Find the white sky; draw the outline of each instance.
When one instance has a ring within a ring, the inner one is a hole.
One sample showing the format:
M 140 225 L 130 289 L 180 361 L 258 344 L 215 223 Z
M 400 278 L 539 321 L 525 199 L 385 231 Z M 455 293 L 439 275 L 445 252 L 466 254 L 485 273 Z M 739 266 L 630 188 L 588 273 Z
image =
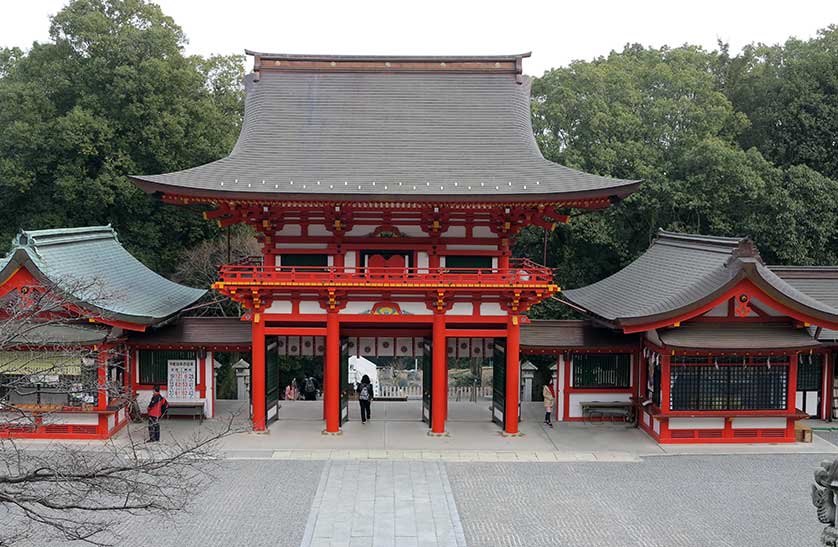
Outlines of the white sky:
M 533 51 L 533 56 L 523 64 L 526 74 L 541 75 L 544 70 L 578 59 L 590 59 L 632 42 L 655 46 L 691 43 L 714 49 L 717 39 L 729 42 L 735 52 L 749 42 L 782 43 L 790 36 L 809 38 L 819 29 L 838 22 L 838 1 L 832 0 L 762 0 L 631 0 L 461 1 L 455 0 L 410 2 L 367 0 L 320 1 L 312 0 L 158 0 L 164 11 L 182 27 L 189 38 L 188 53 L 242 53 L 244 49 L 280 53 L 382 54 L 505 54 Z M 60 10 L 65 0 L 0 0 L 0 46 L 28 47 L 33 42 L 48 39 L 48 16 Z

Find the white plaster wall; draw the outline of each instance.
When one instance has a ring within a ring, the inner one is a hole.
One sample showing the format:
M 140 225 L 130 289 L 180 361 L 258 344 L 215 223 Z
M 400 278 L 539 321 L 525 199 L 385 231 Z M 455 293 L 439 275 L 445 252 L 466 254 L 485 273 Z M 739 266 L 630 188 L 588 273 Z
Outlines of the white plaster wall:
M 472 234 L 474 238 L 498 238 L 491 230 L 488 226 L 477 226 L 473 228 Z
M 332 234 L 324 225 L 316 224 L 311 224 L 308 228 L 308 236 L 331 236 Z
M 724 427 L 725 418 L 721 417 L 695 418 L 681 418 L 673 417 L 669 419 L 669 429 L 723 429 Z
M 111 414 L 107 416 L 108 425 L 107 426 L 108 431 L 112 430 L 116 424 L 115 414 Z
M 480 309 L 479 314 L 482 316 L 504 316 L 508 313 L 502 309 L 499 303 L 488 302 L 490 303 L 480 303 Z
M 324 243 L 277 243 L 276 248 L 281 251 L 284 250 L 295 251 L 301 249 L 325 249 L 329 246 Z
M 652 419 L 653 430 L 656 434 L 660 435 L 660 420 Z
M 446 249 L 450 251 L 461 250 L 494 252 L 498 250 L 496 245 L 480 245 L 458 244 L 446 244 Z
M 78 425 L 98 425 L 98 414 L 74 413 L 50 413 L 43 415 L 43 424 L 49 424 Z
M 583 417 L 582 410 L 580 403 L 591 401 L 597 401 L 610 402 L 614 401 L 623 402 L 630 402 L 631 393 L 619 393 L 604 392 L 600 393 L 571 393 L 569 397 L 569 417 Z
M 465 226 L 452 226 L 444 233 L 445 237 L 458 238 L 464 238 L 466 234 Z
M 360 314 L 365 313 L 371 310 L 376 302 L 370 301 L 353 301 L 347 303 L 346 307 L 345 307 L 338 313 L 343 314 Z
M 286 314 L 290 314 L 292 311 L 292 303 L 289 301 L 273 301 L 270 307 L 266 309 L 266 313 Z
M 818 392 L 810 391 L 806 392 L 798 391 L 796 394 L 796 408 L 803 410 L 805 407 L 805 411 L 811 415 L 817 414 L 820 410 L 818 406 Z M 803 398 L 805 393 L 806 398 L 805 405 Z
M 564 419 L 564 411 L 565 373 L 564 358 L 563 354 L 560 354 L 557 367 L 557 383 L 555 391 L 556 391 L 557 406 L 556 413 L 556 420 L 560 421 Z
M 207 417 L 213 417 L 214 395 L 214 381 L 212 352 L 207 352 L 203 364 L 204 368 L 205 368 L 206 388 L 204 400 L 204 415 Z
M 422 230 L 420 226 L 396 226 L 402 234 L 407 237 L 427 237 L 427 234 Z
M 292 224 L 290 225 L 286 225 L 280 230 L 275 234 L 278 236 L 300 236 L 302 232 L 301 226 L 297 224 Z
M 744 429 L 767 428 L 776 429 L 785 428 L 787 424 L 786 417 L 737 417 L 733 419 L 732 428 L 735 429 Z
M 777 311 L 764 302 L 756 298 L 752 298 L 751 303 L 762 311 L 769 315 L 774 317 L 783 315 L 782 313 Z M 755 316 L 758 315 L 754 312 L 748 316 Z
M 723 317 L 727 316 L 728 308 L 728 303 L 729 302 L 725 301 L 708 311 L 703 315 L 710 317 Z
M 357 255 L 356 251 L 346 251 L 344 258 L 344 266 L 348 271 L 352 272 L 356 266 Z
M 326 310 L 323 309 L 318 302 L 310 301 L 300 301 L 300 314 L 325 314 Z
M 372 232 L 374 228 L 364 225 L 355 225 L 349 230 L 345 232 L 345 236 L 353 237 L 357 237 L 364 236 Z
M 464 302 L 458 302 L 453 304 L 451 309 L 448 313 L 448 315 L 473 315 L 474 306 L 472 303 Z
M 407 302 L 403 303 L 399 303 L 401 310 L 406 313 L 414 315 L 431 315 L 433 312 L 427 308 L 425 304 L 421 302 Z
M 429 266 L 429 256 L 427 252 L 421 251 L 417 253 L 417 268 L 422 269 L 427 269 Z

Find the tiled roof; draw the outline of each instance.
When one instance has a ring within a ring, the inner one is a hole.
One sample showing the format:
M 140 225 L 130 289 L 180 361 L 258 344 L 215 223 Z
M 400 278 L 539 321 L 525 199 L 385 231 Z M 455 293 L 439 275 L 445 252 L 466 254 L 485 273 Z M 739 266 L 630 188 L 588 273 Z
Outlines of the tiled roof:
M 521 336 L 520 344 L 522 348 L 610 348 L 615 347 L 638 346 L 639 340 L 638 335 L 628 335 L 606 328 L 596 327 L 589 321 L 567 320 L 534 320 L 527 324 L 522 325 L 520 330 Z
M 770 270 L 787 283 L 806 295 L 838 309 L 838 267 L 834 266 L 769 266 Z M 829 329 L 820 329 L 818 339 L 822 341 L 838 341 L 838 331 Z
M 753 242 L 747 238 L 729 238 L 684 234 L 661 231 L 647 251 L 636 260 L 613 275 L 589 286 L 563 291 L 563 298 L 590 313 L 619 325 L 637 324 L 675 316 L 707 303 L 746 277 L 774 297 L 806 314 L 834 323 L 838 321 L 838 307 L 810 296 L 778 276 L 764 265 Z
M 661 342 L 671 349 L 698 350 L 767 350 L 810 348 L 820 345 L 805 328 L 795 328 L 791 325 L 778 323 L 687 323 L 678 328 L 658 329 L 657 334 Z
M 103 311 L 106 317 L 141 324 L 151 324 L 174 314 L 198 300 L 207 291 L 183 286 L 166 279 L 149 269 L 124 249 L 118 240 L 116 232 L 109 226 L 30 231 L 23 231 L 14 239 L 12 250 L 0 264 L 0 280 L 5 279 L 21 266 L 26 267 L 35 277 L 66 288 L 71 292 L 70 297 L 86 305 Z
M 531 130 L 530 81 L 519 74 L 455 71 L 411 71 L 384 68 L 385 57 L 277 55 L 257 54 L 285 67 L 289 59 L 299 63 L 336 59 L 343 63 L 377 63 L 381 70 L 265 69 L 246 78 L 246 103 L 243 128 L 231 155 L 215 162 L 172 173 L 131 177 L 148 192 L 162 191 L 191 195 L 278 199 L 322 197 L 357 199 L 364 197 L 393 199 L 430 200 L 479 195 L 488 201 L 624 196 L 636 190 L 639 181 L 614 179 L 577 171 L 543 159 Z M 458 66 L 497 60 L 519 62 L 521 56 L 392 58 L 394 66 L 405 60 L 438 61 L 445 58 Z
M 129 340 L 131 344 L 140 346 L 145 345 L 177 346 L 181 345 L 190 347 L 205 348 L 234 346 L 239 347 L 250 347 L 252 343 L 251 322 L 232 317 L 181 317 L 167 325 L 142 332 L 129 333 Z

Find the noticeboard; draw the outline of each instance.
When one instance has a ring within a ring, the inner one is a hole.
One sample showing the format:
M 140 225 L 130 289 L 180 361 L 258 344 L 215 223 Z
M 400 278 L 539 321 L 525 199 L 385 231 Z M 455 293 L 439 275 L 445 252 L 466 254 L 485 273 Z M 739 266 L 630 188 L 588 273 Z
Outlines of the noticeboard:
M 167 398 L 171 400 L 190 400 L 197 399 L 196 389 L 196 362 L 193 360 L 168 360 L 168 367 Z

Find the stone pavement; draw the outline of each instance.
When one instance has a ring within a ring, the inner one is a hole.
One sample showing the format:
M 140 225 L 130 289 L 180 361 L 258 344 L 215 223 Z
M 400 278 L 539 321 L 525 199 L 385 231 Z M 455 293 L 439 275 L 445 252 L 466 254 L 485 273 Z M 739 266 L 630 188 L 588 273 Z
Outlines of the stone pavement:
M 333 461 L 327 464 L 313 502 L 301 547 L 466 547 L 465 538 L 443 464 L 426 462 L 360 461 Z

